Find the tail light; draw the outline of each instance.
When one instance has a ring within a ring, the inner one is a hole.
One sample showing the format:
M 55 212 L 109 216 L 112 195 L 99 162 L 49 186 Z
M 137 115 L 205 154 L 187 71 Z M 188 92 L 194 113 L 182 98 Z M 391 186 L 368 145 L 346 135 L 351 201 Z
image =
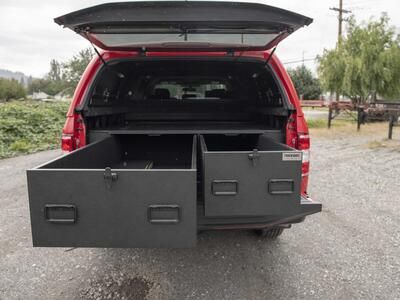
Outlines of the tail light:
M 291 147 L 295 148 L 303 152 L 302 159 L 302 171 L 301 192 L 302 195 L 307 195 L 308 178 L 309 174 L 310 166 L 310 136 L 306 133 L 299 133 L 297 130 L 296 115 L 292 114 L 289 118 L 287 123 L 286 134 L 286 144 Z
M 302 156 L 302 179 L 301 190 L 302 194 L 307 194 L 307 189 L 309 172 L 310 168 L 310 136 L 307 134 L 298 134 L 297 140 L 297 144 L 296 148 L 302 151 L 303 155 Z
M 297 149 L 302 151 L 303 155 L 302 162 L 302 175 L 304 176 L 308 175 L 309 171 L 310 155 L 310 139 L 309 135 L 304 135 L 300 134 L 298 135 L 297 144 Z
M 70 134 L 62 134 L 61 143 L 61 147 L 62 151 L 66 152 L 70 152 L 74 150 L 73 140 L 73 136 Z
M 78 113 L 73 116 L 68 116 L 65 124 L 63 130 L 61 141 L 61 146 L 62 150 L 66 152 L 70 152 L 79 148 L 86 145 L 86 131 L 84 123 L 82 117 Z

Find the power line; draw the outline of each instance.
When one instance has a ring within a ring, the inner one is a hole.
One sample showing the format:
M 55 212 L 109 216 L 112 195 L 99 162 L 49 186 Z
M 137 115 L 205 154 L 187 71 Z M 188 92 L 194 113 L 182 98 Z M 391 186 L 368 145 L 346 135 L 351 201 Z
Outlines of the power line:
M 372 0 L 361 0 L 359 1 L 350 1 L 350 3 L 348 5 L 352 6 L 357 5 L 364 5 L 371 4 L 376 1 Z
M 285 65 L 299 63 L 305 62 L 308 61 L 313 61 L 317 60 L 317 57 L 313 57 L 315 58 L 311 58 L 303 59 L 296 60 L 284 62 L 282 63 Z

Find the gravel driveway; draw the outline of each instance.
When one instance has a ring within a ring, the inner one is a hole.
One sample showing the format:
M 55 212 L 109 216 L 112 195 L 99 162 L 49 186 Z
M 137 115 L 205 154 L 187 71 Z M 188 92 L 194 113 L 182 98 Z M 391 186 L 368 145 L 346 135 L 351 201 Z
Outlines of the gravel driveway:
M 147 299 L 361 299 L 400 299 L 400 153 L 381 149 L 370 150 L 366 146 L 367 141 L 374 137 L 352 137 L 327 139 L 318 137 L 313 139 L 311 195 L 322 202 L 324 206 L 323 212 L 308 218 L 305 223 L 293 226 L 276 241 L 263 240 L 246 231 L 226 232 L 208 232 L 200 234 L 197 248 L 176 250 L 148 249 L 91 249 L 31 248 L 31 242 L 25 174 L 24 170 L 59 155 L 59 151 L 50 151 L 0 161 L 0 299 L 104 299 L 108 298 Z

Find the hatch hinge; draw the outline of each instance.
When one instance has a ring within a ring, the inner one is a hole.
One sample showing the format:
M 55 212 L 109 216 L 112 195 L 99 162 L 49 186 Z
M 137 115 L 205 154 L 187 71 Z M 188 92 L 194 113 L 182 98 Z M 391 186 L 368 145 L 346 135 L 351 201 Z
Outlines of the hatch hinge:
M 256 164 L 259 158 L 260 158 L 260 153 L 259 155 L 258 149 L 254 149 L 248 156 L 249 160 L 251 160 L 254 167 L 255 165 L 256 167 Z
M 236 52 L 232 49 L 227 49 L 226 54 L 226 56 L 230 57 L 234 57 L 235 53 Z
M 146 47 L 141 47 L 139 51 L 138 49 L 138 56 L 141 57 L 145 57 L 147 53 L 147 51 Z
M 112 183 L 116 181 L 118 179 L 118 175 L 117 173 L 112 171 L 110 167 L 106 167 L 104 173 L 104 178 L 107 189 L 111 189 L 112 185 Z

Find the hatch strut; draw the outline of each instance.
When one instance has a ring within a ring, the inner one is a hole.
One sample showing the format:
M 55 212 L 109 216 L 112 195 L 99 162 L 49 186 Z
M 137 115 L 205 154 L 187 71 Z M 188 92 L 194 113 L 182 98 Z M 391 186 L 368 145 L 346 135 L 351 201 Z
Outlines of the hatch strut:
M 275 46 L 268 57 L 265 63 L 265 65 L 269 65 L 268 64 L 270 60 L 274 54 L 277 48 L 277 46 Z
M 117 75 L 117 77 L 121 78 L 125 78 L 125 75 L 114 70 L 110 68 L 109 67 L 109 66 L 97 49 L 90 39 L 87 29 L 86 31 L 85 29 L 84 33 L 86 36 L 86 37 L 90 43 L 95 52 L 101 61 L 104 67 L 107 68 Z
M 90 42 L 94 50 L 102 62 L 105 67 L 108 67 L 108 65 L 97 49 L 92 42 Z

